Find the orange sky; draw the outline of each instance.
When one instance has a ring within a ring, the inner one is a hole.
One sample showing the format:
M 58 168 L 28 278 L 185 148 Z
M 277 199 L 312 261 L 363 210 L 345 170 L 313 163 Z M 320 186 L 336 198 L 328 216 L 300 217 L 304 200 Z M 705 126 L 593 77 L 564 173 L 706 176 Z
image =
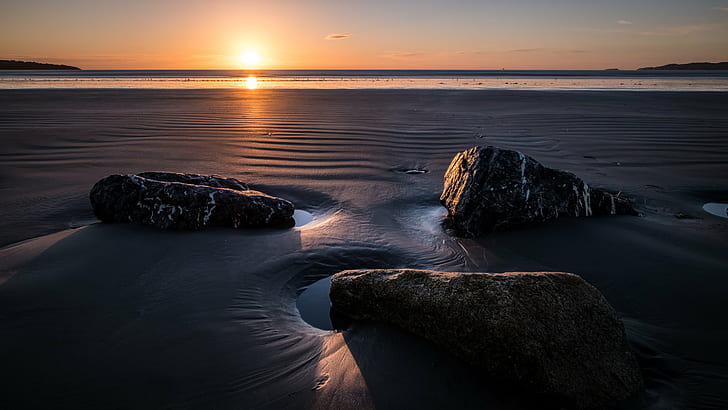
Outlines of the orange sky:
M 239 56 L 252 48 L 261 56 L 260 68 L 301 69 L 449 68 L 458 69 L 575 69 L 632 68 L 676 62 L 728 60 L 728 1 L 614 0 L 609 2 L 565 0 L 483 1 L 436 1 L 372 0 L 365 2 L 311 0 L 307 1 L 157 0 L 138 1 L 84 0 L 4 0 L 0 17 L 0 59 L 15 59 L 72 64 L 88 69 L 244 69 Z

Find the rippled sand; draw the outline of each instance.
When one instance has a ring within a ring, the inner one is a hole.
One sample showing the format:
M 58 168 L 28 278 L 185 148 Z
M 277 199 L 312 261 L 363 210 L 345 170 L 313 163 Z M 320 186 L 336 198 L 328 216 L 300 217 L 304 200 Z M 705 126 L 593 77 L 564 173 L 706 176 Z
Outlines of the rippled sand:
M 728 366 L 725 287 L 728 264 L 728 222 L 701 210 L 704 203 L 728 200 L 728 93 L 343 90 L 257 90 L 32 90 L 0 92 L 0 304 L 0 358 L 5 399 L 19 407 L 348 408 L 539 407 L 540 399 L 491 382 L 427 343 L 388 326 L 360 323 L 342 334 L 317 329 L 300 319 L 295 297 L 309 285 L 339 270 L 372 267 L 414 267 L 456 271 L 553 270 L 575 272 L 600 289 L 622 316 L 645 369 L 647 391 L 624 408 L 726 407 L 725 385 Z M 443 212 L 438 203 L 443 174 L 454 153 L 481 143 L 524 151 L 548 166 L 574 171 L 592 185 L 620 191 L 635 198 L 642 216 L 565 220 L 539 227 L 468 240 L 451 237 L 439 227 Z M 138 226 L 97 224 L 88 205 L 87 192 L 96 180 L 111 173 L 164 170 L 233 176 L 263 191 L 288 198 L 314 219 L 291 230 L 161 232 Z

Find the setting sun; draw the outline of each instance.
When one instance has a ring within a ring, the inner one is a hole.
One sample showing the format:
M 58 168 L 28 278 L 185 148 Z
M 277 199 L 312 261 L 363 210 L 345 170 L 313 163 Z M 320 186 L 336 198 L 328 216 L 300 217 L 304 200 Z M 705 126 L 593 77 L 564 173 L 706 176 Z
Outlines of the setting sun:
M 258 66 L 261 62 L 261 58 L 259 54 L 254 50 L 247 50 L 245 53 L 239 56 L 239 61 L 246 67 L 254 67 Z

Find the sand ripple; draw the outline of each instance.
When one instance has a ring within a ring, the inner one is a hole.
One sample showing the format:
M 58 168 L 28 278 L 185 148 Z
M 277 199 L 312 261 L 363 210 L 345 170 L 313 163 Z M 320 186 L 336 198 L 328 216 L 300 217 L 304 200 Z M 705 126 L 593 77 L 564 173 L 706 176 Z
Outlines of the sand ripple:
M 482 388 L 489 384 L 427 344 L 385 327 L 364 324 L 344 334 L 315 329 L 300 318 L 296 297 L 314 283 L 343 269 L 408 267 L 457 271 L 558 270 L 577 272 L 600 289 L 623 316 L 646 369 L 649 390 L 628 407 L 727 407 L 721 387 L 728 364 L 724 324 L 726 248 L 725 224 L 716 218 L 675 219 L 674 214 L 701 215 L 704 201 L 725 199 L 728 170 L 728 101 L 725 93 L 676 93 L 572 92 L 296 90 L 5 90 L 0 99 L 0 255 L 26 255 L 0 263 L 0 359 L 7 375 L 2 386 L 36 405 L 110 407 L 285 408 L 338 407 L 472 407 L 522 408 L 522 392 Z M 574 171 L 591 184 L 634 196 L 643 217 L 565 221 L 475 240 L 454 238 L 440 228 L 444 212 L 438 201 L 444 171 L 455 153 L 480 143 L 520 150 L 550 166 Z M 231 176 L 252 184 L 254 188 L 290 199 L 308 218 L 297 228 L 281 231 L 212 230 L 194 233 L 160 232 L 142 227 L 95 224 L 86 195 L 95 181 L 111 173 L 162 170 Z M 84 224 L 67 235 L 47 236 Z M 119 398 L 118 390 L 137 393 Z M 415 174 L 396 170 L 428 170 Z

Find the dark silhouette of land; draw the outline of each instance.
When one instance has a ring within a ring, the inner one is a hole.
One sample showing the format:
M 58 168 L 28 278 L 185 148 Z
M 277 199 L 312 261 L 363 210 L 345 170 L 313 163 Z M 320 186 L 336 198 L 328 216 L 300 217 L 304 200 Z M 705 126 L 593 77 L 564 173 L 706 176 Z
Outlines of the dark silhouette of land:
M 728 70 L 728 62 L 711 63 L 707 62 L 695 62 L 697 63 L 677 64 L 671 64 L 655 67 L 648 67 L 640 68 L 637 70 Z
M 80 70 L 80 68 L 72 66 L 66 65 L 50 64 L 46 63 L 30 62 L 11 60 L 0 60 L 0 69 L 11 70 Z

